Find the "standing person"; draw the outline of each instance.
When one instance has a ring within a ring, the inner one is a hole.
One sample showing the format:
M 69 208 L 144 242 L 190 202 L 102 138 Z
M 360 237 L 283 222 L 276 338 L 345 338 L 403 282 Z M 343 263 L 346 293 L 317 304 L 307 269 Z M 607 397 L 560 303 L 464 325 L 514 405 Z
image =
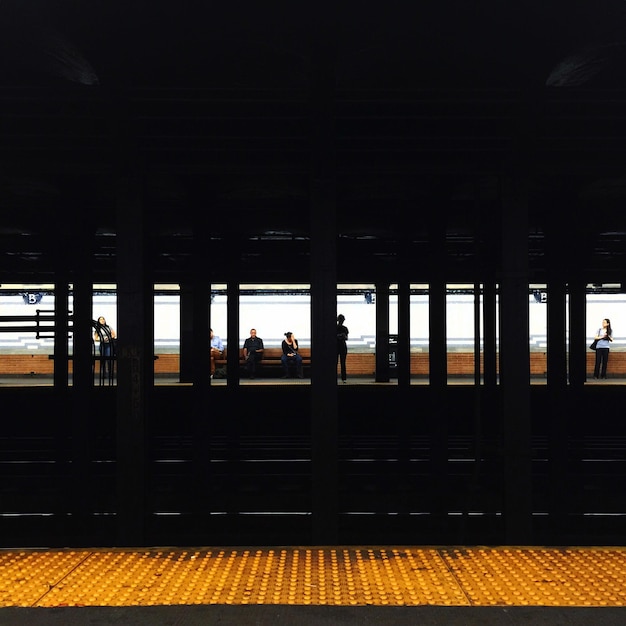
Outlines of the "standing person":
M 113 371 L 112 366 L 112 359 L 115 354 L 114 343 L 116 336 L 115 330 L 107 324 L 106 320 L 102 315 L 97 319 L 96 329 L 94 332 L 94 341 L 99 343 L 99 350 L 101 358 L 100 370 L 102 375 L 107 376 L 111 376 Z
M 256 335 L 256 329 L 252 328 L 250 331 L 250 336 L 245 341 L 243 347 L 243 356 L 246 361 L 246 365 L 250 379 L 254 379 L 257 371 L 258 362 L 262 359 L 264 348 L 263 340 Z
M 610 344 L 613 340 L 613 333 L 609 318 L 602 319 L 602 326 L 598 330 L 595 336 L 597 343 L 595 359 L 594 380 L 599 378 L 606 379 L 607 377 L 607 369 L 609 354 L 609 350 Z
M 223 342 L 219 336 L 215 335 L 212 329 L 210 329 L 210 374 L 212 378 L 215 373 L 216 367 L 215 360 L 222 357 L 224 350 Z
M 302 358 L 298 352 L 299 346 L 296 338 L 291 331 L 285 333 L 285 338 L 282 342 L 282 351 L 283 353 L 281 357 L 284 372 L 282 378 L 287 378 L 291 366 L 295 365 L 298 378 L 303 378 L 302 367 Z
M 347 341 L 349 332 L 347 327 L 344 324 L 345 318 L 341 313 L 337 317 L 337 353 L 340 364 L 341 374 L 342 381 L 345 383 L 347 378 L 346 369 L 347 345 Z

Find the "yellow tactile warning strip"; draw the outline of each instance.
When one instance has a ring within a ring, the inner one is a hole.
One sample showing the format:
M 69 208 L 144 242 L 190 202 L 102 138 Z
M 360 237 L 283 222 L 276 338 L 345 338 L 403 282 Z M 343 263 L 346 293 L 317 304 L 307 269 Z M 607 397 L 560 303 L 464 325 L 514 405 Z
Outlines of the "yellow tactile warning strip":
M 123 550 L 0 550 L 0 607 L 129 606 L 214 604 L 263 604 L 355 606 L 359 605 L 390 606 L 442 605 L 451 606 L 626 606 L 626 548 L 573 548 L 349 547 L 224 548 L 174 548 Z

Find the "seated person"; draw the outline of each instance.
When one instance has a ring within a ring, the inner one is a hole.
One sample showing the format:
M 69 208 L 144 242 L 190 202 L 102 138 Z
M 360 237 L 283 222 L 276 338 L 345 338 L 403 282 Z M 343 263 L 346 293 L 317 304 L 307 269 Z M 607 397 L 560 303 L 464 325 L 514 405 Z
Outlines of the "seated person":
M 214 334 L 213 330 L 210 328 L 210 374 L 212 378 L 215 373 L 216 367 L 215 360 L 221 358 L 223 354 L 224 350 L 224 346 L 222 341 L 220 337 Z
M 285 338 L 282 342 L 282 351 L 283 353 L 281 359 L 284 371 L 282 378 L 287 378 L 289 373 L 289 368 L 295 366 L 298 378 L 303 378 L 302 369 L 302 358 L 298 352 L 299 349 L 297 340 L 292 332 L 285 333 Z
M 263 355 L 264 347 L 263 341 L 256 333 L 256 329 L 250 329 L 250 337 L 245 340 L 243 347 L 243 356 L 246 361 L 246 366 L 250 379 L 256 378 L 257 366 Z

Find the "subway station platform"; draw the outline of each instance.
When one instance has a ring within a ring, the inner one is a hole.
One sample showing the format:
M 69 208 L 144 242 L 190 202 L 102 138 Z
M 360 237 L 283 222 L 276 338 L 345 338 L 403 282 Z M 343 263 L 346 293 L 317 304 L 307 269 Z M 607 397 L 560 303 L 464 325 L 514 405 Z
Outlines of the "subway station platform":
M 296 624 L 305 626 L 309 624 L 563 624 L 626 624 L 626 547 L 492 547 L 338 546 L 332 547 L 170 547 L 127 549 L 9 549 L 0 551 L 0 624 L 70 625 L 101 624 Z
M 50 387 L 55 384 L 52 375 L 37 375 L 33 376 L 21 375 L 0 375 L 0 387 Z M 311 384 L 311 378 L 306 376 L 302 379 L 294 378 L 283 379 L 279 377 L 271 377 L 267 376 L 251 380 L 246 377 L 240 378 L 239 385 L 246 386 L 280 385 L 299 386 Z M 338 386 L 375 385 L 379 386 L 383 385 L 398 386 L 398 380 L 395 376 L 385 382 L 377 381 L 374 376 L 361 375 L 349 376 L 344 385 L 339 377 L 337 381 Z M 590 377 L 586 380 L 586 384 L 595 386 L 626 385 L 626 377 L 619 375 L 613 375 L 608 378 L 600 380 Z M 178 375 L 157 375 L 154 379 L 154 386 L 191 386 L 191 383 L 180 382 Z M 452 376 L 447 379 L 447 385 L 458 385 L 471 386 L 477 384 L 472 376 Z M 427 386 L 431 383 L 427 377 L 412 377 L 410 386 Z M 535 386 L 547 385 L 547 378 L 543 376 L 531 376 L 528 384 Z M 226 387 L 227 379 L 211 379 L 211 386 Z M 94 385 L 99 387 L 97 378 Z M 116 377 L 112 384 L 117 385 Z M 109 386 L 108 380 L 103 386 Z

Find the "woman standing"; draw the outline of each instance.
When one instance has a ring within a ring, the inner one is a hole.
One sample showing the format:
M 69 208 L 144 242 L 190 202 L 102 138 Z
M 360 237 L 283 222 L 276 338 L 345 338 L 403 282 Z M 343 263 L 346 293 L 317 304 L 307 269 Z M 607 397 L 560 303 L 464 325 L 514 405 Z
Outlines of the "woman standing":
M 606 379 L 607 377 L 607 367 L 609 355 L 609 350 L 610 344 L 613 340 L 613 335 L 610 320 L 606 318 L 602 320 L 602 326 L 598 330 L 595 336 L 597 342 L 594 373 L 594 380 L 599 378 Z
M 112 361 L 115 356 L 114 341 L 116 338 L 116 334 L 113 328 L 107 324 L 106 319 L 102 316 L 100 316 L 95 327 L 94 336 L 94 341 L 99 343 L 99 348 L 101 359 L 101 365 L 100 367 L 101 375 L 111 377 L 113 373 Z
M 341 377 L 343 382 L 345 383 L 347 378 L 346 367 L 347 347 L 348 329 L 344 324 L 345 318 L 341 313 L 337 317 L 337 349 L 338 359 L 340 363 Z

